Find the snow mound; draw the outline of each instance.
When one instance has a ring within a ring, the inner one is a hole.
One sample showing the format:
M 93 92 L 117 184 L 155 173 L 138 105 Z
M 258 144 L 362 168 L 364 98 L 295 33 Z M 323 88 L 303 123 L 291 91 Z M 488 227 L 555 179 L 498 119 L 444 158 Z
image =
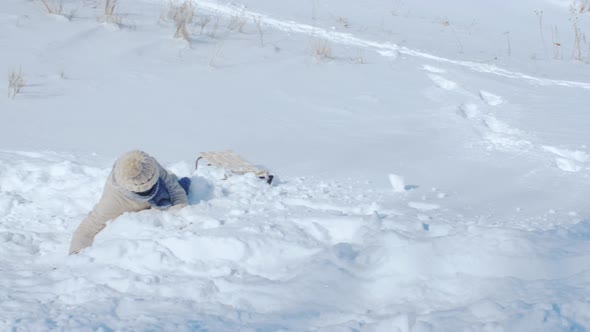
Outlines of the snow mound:
M 192 177 L 191 205 L 175 212 L 147 211 L 125 214 L 113 221 L 98 235 L 93 246 L 74 256 L 66 256 L 71 233 L 98 198 L 110 168 L 90 166 L 99 163 L 96 159 L 50 153 L 0 152 L 0 309 L 3 313 L 0 328 L 73 330 L 78 329 L 220 331 L 253 330 L 388 331 L 396 328 L 408 331 L 453 330 L 468 327 L 474 330 L 521 327 L 520 330 L 560 330 L 589 325 L 587 294 L 590 260 L 590 223 L 586 221 L 541 230 L 480 226 L 446 211 L 440 197 L 435 205 L 418 187 L 402 197 L 388 190 L 373 190 L 355 183 L 325 182 L 309 178 L 285 179 L 270 187 L 254 176 L 234 176 L 224 181 L 221 169 L 205 168 L 191 174 L 188 162 L 169 165 L 174 172 Z M 414 191 L 424 199 L 417 203 Z

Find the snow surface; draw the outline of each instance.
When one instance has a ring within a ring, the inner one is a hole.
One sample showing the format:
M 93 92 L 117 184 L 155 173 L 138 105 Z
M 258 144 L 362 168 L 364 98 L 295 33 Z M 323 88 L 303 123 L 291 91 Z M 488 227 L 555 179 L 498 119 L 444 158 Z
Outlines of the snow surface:
M 17 96 L 0 100 L 0 330 L 325 331 L 585 331 L 590 329 L 590 157 L 590 46 L 582 39 L 582 59 L 575 59 L 574 23 L 586 35 L 590 30 L 590 12 L 571 11 L 571 0 L 477 2 L 465 0 L 436 2 L 312 0 L 306 1 L 242 0 L 231 2 L 195 0 L 196 19 L 189 26 L 189 42 L 173 38 L 175 26 L 166 16 L 167 0 L 120 0 L 121 25 L 99 22 L 102 2 L 63 0 L 66 16 L 47 14 L 40 1 L 3 0 L 0 6 L 0 71 L 23 70 L 26 84 Z M 72 232 L 97 201 L 116 156 L 135 147 L 146 150 L 179 175 L 193 178 L 189 206 L 176 212 L 147 211 L 122 215 L 102 230 L 91 247 L 74 256 L 66 256 Z M 223 170 L 207 167 L 193 171 L 194 158 L 200 151 L 232 149 L 279 175 L 272 187 L 250 175 L 223 179 Z M 326 59 L 312 56 L 319 40 L 328 44 L 332 55 Z M 247 21 L 242 31 L 228 27 L 238 18 Z M 211 21 L 201 30 L 200 22 Z

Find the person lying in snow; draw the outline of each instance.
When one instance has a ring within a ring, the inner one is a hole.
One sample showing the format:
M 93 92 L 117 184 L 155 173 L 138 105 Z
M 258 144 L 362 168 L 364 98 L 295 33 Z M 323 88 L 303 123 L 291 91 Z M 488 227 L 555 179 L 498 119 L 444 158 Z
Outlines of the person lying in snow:
M 70 245 L 69 254 L 75 254 L 92 244 L 95 236 L 99 232 L 105 227 L 107 222 L 116 218 L 126 212 L 135 212 L 151 208 L 155 208 L 164 210 L 170 208 L 179 209 L 188 205 L 188 192 L 192 180 L 185 177 L 179 180 L 176 175 L 164 169 L 153 157 L 142 151 L 132 151 L 123 155 L 116 161 L 106 182 L 102 196 L 94 208 L 75 230 Z

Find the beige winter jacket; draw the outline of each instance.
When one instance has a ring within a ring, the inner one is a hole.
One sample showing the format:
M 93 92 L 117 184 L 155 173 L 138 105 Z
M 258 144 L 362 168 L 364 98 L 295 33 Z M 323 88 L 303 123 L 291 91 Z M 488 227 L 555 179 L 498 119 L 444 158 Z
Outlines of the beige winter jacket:
M 148 209 L 152 206 L 146 201 L 139 201 L 133 198 L 127 190 L 121 187 L 114 181 L 113 173 L 112 171 L 106 182 L 102 196 L 91 212 L 81 223 L 75 231 L 72 238 L 69 253 L 71 254 L 76 253 L 85 248 L 92 245 L 95 235 L 105 227 L 107 222 L 116 218 L 126 212 L 135 212 Z M 175 208 L 185 206 L 189 203 L 186 193 L 178 183 L 178 178 L 172 173 L 167 171 L 159 165 L 160 178 L 164 181 L 171 197 L 172 204 Z

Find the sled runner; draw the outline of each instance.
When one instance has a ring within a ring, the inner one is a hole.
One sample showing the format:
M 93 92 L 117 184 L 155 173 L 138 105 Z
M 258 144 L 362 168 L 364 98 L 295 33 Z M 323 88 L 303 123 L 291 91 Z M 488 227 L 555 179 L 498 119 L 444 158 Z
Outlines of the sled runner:
M 260 168 L 250 163 L 234 152 L 230 150 L 226 151 L 220 151 L 202 152 L 196 161 L 195 169 L 198 169 L 200 159 L 204 160 L 211 166 L 221 167 L 229 173 L 225 175 L 225 179 L 232 174 L 237 174 L 242 175 L 248 173 L 253 173 L 260 178 L 265 180 L 270 185 L 275 177 L 267 172 L 269 171 Z

